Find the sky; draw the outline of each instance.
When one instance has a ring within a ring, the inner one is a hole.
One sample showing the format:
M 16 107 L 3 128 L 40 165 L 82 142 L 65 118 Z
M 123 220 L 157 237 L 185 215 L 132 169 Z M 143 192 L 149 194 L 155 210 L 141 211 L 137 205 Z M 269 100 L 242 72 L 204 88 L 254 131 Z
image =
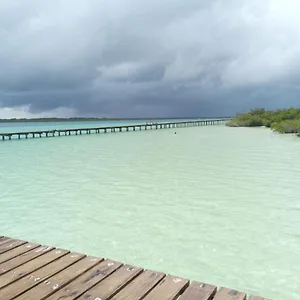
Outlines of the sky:
M 300 107 L 300 16 L 300 0 L 80 0 L 0 0 L 0 118 L 93 116 L 102 117 L 212 117 L 230 116 L 259 106 L 271 109 L 290 107 Z

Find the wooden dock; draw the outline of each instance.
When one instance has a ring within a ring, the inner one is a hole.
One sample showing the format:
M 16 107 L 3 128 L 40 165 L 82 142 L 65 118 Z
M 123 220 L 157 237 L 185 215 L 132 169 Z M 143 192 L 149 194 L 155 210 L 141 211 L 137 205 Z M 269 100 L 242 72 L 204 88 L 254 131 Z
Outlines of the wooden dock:
M 175 122 L 143 124 L 124 125 L 110 126 L 106 127 L 84 128 L 78 128 L 60 129 L 32 131 L 16 132 L 6 132 L 0 133 L 0 140 L 4 141 L 7 140 L 18 139 L 39 138 L 46 137 L 67 136 L 74 135 L 91 134 L 95 134 L 113 132 L 117 132 L 155 129 L 177 128 L 182 127 L 199 126 L 216 125 L 225 124 L 231 118 L 224 118 L 220 119 L 213 119 L 185 121 Z
M 191 282 L 184 278 L 144 269 L 134 266 L 121 263 L 113 260 L 89 256 L 49 246 L 45 246 L 16 239 L 0 236 L 0 300 L 7 300 L 15 299 L 20 300 L 39 300 L 43 299 L 54 300 L 69 300 L 73 299 L 90 300 L 138 300 L 142 299 L 153 300 L 246 300 L 246 293 L 226 288 L 218 288 L 213 285 L 195 281 Z M 252 296 L 248 300 L 266 300 L 265 298 Z

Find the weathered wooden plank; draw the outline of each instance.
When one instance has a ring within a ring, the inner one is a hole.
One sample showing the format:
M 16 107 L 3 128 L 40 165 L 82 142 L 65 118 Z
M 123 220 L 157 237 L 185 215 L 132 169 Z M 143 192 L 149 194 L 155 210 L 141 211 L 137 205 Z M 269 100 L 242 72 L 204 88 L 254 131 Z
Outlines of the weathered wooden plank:
M 28 252 L 22 254 L 12 259 L 1 264 L 0 265 L 0 276 L 5 273 L 23 264 L 32 260 L 37 257 L 42 255 L 54 249 L 54 247 L 44 246 L 39 247 Z M 27 245 L 29 244 L 25 244 L 25 246 Z
M 39 244 L 29 243 L 22 245 L 16 248 L 4 253 L 0 255 L 0 264 L 20 255 L 27 252 L 40 246 Z
M 138 276 L 136 278 L 117 294 L 111 299 L 118 300 L 138 300 L 142 298 L 150 292 L 165 276 L 165 274 L 148 270 L 146 270 Z
M 56 249 L 36 258 L 33 260 L 20 266 L 13 270 L 7 273 L 0 276 L 0 289 L 8 285 L 38 269 L 48 264 L 64 255 L 66 255 L 69 251 L 64 250 Z
M 7 300 L 33 300 L 38 299 L 59 300 L 93 300 L 97 299 L 106 300 L 178 300 L 246 300 L 246 294 L 232 289 L 222 288 L 217 292 L 216 286 L 194 281 L 189 287 L 189 280 L 148 270 L 144 271 L 140 268 L 134 267 L 117 262 L 100 258 L 88 257 L 82 254 L 72 253 L 68 251 L 40 245 L 16 239 L 0 236 L 0 299 Z M 248 300 L 268 300 L 264 297 L 252 296 Z
M 217 287 L 213 285 L 206 284 L 201 282 L 194 281 L 183 293 L 180 297 L 180 300 L 212 300 L 217 290 Z
M 10 241 L 12 241 L 14 240 L 7 237 L 2 237 L 0 240 L 0 246 Z
M 27 242 L 20 240 L 9 240 L 9 241 L 5 243 L 0 246 L 0 254 L 4 253 L 19 246 L 27 243 Z
M 95 285 L 95 286 L 77 299 L 86 300 L 91 300 L 98 299 L 105 300 L 116 294 L 118 292 L 131 281 L 142 272 L 142 268 L 137 268 L 130 265 L 124 265 L 111 275 L 99 283 Z
M 246 300 L 246 294 L 238 291 L 222 287 L 216 294 L 214 298 L 214 300 Z
M 44 299 L 48 297 L 66 285 L 91 268 L 98 264 L 103 258 L 85 257 L 80 260 L 74 264 L 69 267 L 50 277 L 42 282 L 40 277 L 33 279 L 40 282 L 35 288 L 28 291 L 16 298 L 16 299 L 20 300 L 37 299 Z
M 189 281 L 185 279 L 169 275 L 168 275 L 143 299 L 148 300 L 158 300 L 156 299 L 165 300 L 172 300 L 177 299 L 178 296 L 188 287 Z
M 102 280 L 108 276 L 122 265 L 121 263 L 115 261 L 109 260 L 105 260 L 88 271 L 54 294 L 46 300 L 58 300 L 56 299 L 71 300 L 76 299 Z
M 0 265 L 0 275 L 1 275 L 16 268 L 16 267 L 20 266 L 29 261 L 30 261 L 35 258 L 48 252 L 49 251 L 54 249 L 54 247 L 43 246 L 38 248 L 22 254 L 12 259 L 1 264 Z M 24 244 L 27 245 L 29 244 Z
M 18 296 L 40 284 L 44 284 L 41 282 L 63 270 L 72 265 L 83 258 L 85 255 L 74 253 L 69 253 L 65 250 L 53 250 L 52 253 L 60 257 L 41 268 L 36 270 L 24 277 L 7 286 L 0 290 L 0 299 L 14 299 Z M 57 255 L 56 252 L 60 252 Z M 50 253 L 45 255 L 49 255 Z

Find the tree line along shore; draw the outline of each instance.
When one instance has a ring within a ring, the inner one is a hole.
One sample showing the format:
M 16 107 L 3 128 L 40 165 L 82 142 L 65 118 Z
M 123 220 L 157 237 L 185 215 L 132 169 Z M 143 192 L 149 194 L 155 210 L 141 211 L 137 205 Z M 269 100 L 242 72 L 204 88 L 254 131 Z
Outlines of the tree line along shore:
M 77 122 L 98 121 L 127 121 L 148 120 L 189 120 L 200 119 L 195 117 L 194 118 L 190 117 L 169 117 L 161 118 L 163 117 L 155 118 L 156 117 L 150 118 L 143 117 L 139 118 L 105 118 L 85 117 L 81 117 L 59 118 L 53 117 L 49 118 L 45 118 L 44 117 L 40 118 L 18 118 L 0 119 L 0 123 L 12 123 L 33 122 Z
M 85 117 L 80 117 L 60 118 L 53 117 L 49 118 L 45 118 L 41 117 L 43 118 L 16 118 L 4 119 L 0 119 L 0 123 L 9 123 L 30 122 L 75 122 L 80 121 L 84 122 L 91 121 L 115 121 L 132 120 L 136 120 L 139 118 L 123 118 L 125 119 L 119 118 L 105 118 Z M 148 120 L 148 118 L 141 118 L 138 120 Z
M 260 127 L 262 126 L 270 128 L 275 131 L 280 133 L 289 134 L 297 134 L 300 138 L 300 109 L 296 108 L 285 109 L 271 110 L 266 110 L 262 108 L 254 109 L 247 113 L 241 114 L 237 114 L 233 119 L 229 121 L 226 125 L 232 127 Z

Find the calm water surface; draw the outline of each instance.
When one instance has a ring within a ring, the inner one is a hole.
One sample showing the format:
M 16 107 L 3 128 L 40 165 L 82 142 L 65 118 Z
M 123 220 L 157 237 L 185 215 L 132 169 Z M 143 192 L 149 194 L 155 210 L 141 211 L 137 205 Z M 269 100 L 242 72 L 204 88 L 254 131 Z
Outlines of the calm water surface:
M 21 122 L 17 123 L 13 122 L 9 123 L 0 123 L 0 133 L 11 132 L 25 132 L 43 130 L 50 130 L 57 129 L 55 130 L 63 129 L 86 128 L 91 128 L 111 126 L 127 125 L 144 124 L 148 122 L 156 122 L 161 123 L 175 121 L 189 121 L 184 119 L 177 120 L 179 119 L 167 119 L 163 120 L 162 119 L 158 120 L 128 120 L 108 121 L 110 120 L 104 121 L 93 121 L 85 122 L 81 121 L 75 122 L 76 121 L 67 122 L 69 121 L 61 122 Z
M 176 129 L 176 136 L 173 129 L 107 134 L 0 142 L 0 224 L 1 234 L 105 257 L 210 283 L 221 285 L 280 300 L 299 300 L 300 243 L 300 138 L 278 135 L 267 129 L 227 128 L 222 125 Z

